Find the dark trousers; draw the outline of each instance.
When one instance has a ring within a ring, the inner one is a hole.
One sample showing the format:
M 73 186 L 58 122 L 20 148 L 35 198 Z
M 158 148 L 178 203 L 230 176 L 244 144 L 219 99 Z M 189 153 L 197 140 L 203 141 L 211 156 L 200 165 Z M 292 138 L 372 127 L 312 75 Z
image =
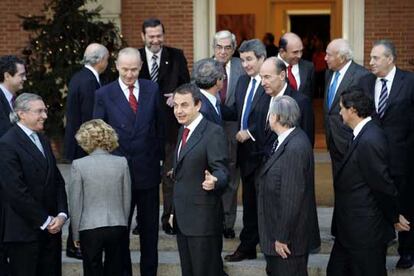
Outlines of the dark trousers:
M 83 264 L 84 276 L 99 276 L 103 275 L 107 276 L 122 275 L 123 267 L 123 251 L 128 237 L 128 231 L 126 226 L 114 226 L 110 227 L 104 227 L 88 230 L 79 231 L 82 253 L 83 251 Z M 102 263 L 103 252 L 105 252 L 105 258 L 104 263 Z
M 346 248 L 339 242 L 335 240 L 328 264 L 327 269 L 327 276 L 368 276 L 372 275 L 379 276 L 383 276 L 387 275 L 386 266 L 386 246 L 382 245 L 375 248 Z
M 0 276 L 6 276 L 10 275 L 9 272 L 9 267 L 6 255 L 6 251 L 5 247 L 3 243 L 0 243 Z
M 10 267 L 11 275 L 16 276 L 58 276 L 62 275 L 61 252 L 62 248 L 61 243 L 61 233 L 53 235 L 43 232 L 41 237 L 38 241 L 30 242 L 11 242 L 5 243 L 10 263 Z
M 142 276 L 157 276 L 158 256 L 158 248 L 157 250 L 158 242 L 159 220 L 159 186 L 157 185 L 156 187 L 148 189 L 138 190 L 136 189 L 132 191 L 132 199 L 131 210 L 129 218 L 129 230 L 131 223 L 135 206 L 137 207 L 137 217 L 140 242 L 140 249 L 141 253 L 140 264 L 140 272 Z M 132 275 L 132 268 L 129 247 L 124 257 L 124 275 Z M 128 236 L 128 246 L 129 244 L 129 234 Z
M 177 242 L 179 253 L 181 266 L 182 276 L 216 276 L 223 275 L 223 264 L 221 256 L 222 244 L 222 239 L 221 234 L 214 236 L 188 236 L 184 235 L 177 228 Z
M 258 226 L 257 209 L 257 205 L 255 183 L 255 173 L 253 173 L 248 176 L 242 176 L 242 186 L 243 216 L 243 228 L 240 234 L 240 240 L 241 242 L 237 250 L 246 253 L 252 252 L 256 252 L 256 247 L 259 242 Z
M 286 259 L 283 259 L 279 256 L 275 256 L 265 255 L 266 263 L 266 268 L 270 274 L 268 275 L 275 276 L 308 276 L 307 268 L 308 255 L 298 256 L 290 256 Z
M 401 176 L 394 176 L 394 182 L 397 188 L 399 193 L 399 197 L 398 199 L 401 213 L 408 221 L 413 222 L 414 220 L 414 205 L 413 201 L 414 187 L 414 179 L 409 180 L 407 177 Z M 406 232 L 398 232 L 398 238 L 399 244 L 398 251 L 400 255 L 406 254 L 410 254 L 414 255 L 414 230 L 411 226 L 411 230 Z

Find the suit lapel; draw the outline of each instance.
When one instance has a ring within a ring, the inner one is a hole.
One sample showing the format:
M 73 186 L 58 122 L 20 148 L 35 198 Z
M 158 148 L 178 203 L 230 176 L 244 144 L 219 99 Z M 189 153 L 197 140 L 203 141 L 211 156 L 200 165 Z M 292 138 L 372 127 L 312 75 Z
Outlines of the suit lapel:
M 188 154 L 201 139 L 203 137 L 202 134 L 203 133 L 205 129 L 207 124 L 207 121 L 204 117 L 199 124 L 195 129 L 193 133 L 192 133 L 185 146 L 181 151 L 179 155 L 177 165 L 182 161 L 184 157 Z M 182 133 L 182 131 L 179 132 Z
M 140 51 L 142 61 L 142 65 L 140 73 L 140 78 L 150 79 L 150 73 L 148 68 L 148 64 L 146 55 L 145 48 L 141 48 Z
M 7 100 L 2 90 L 0 88 L 0 96 L 1 110 L 2 108 L 5 112 L 5 114 L 9 114 L 11 112 L 11 108 L 10 105 Z
M 303 63 L 301 59 L 298 64 L 299 70 L 300 82 L 300 86 L 298 87 L 298 91 L 300 90 L 303 85 L 306 81 L 307 77 L 307 70 L 305 70 L 305 65 L 304 67 Z
M 116 81 L 110 90 L 110 97 L 115 106 L 121 111 L 130 122 L 133 125 L 135 122 L 136 115 L 132 110 L 127 99 L 126 98 L 118 82 L 119 81 Z M 139 110 L 139 105 L 138 108 Z
M 253 109 L 254 109 L 258 102 L 260 98 L 265 93 L 263 87 L 262 88 L 261 84 L 257 84 L 259 85 L 254 96 L 251 107 L 250 111 L 251 113 Z
M 34 143 L 19 126 L 15 125 L 16 134 L 18 142 L 21 146 L 22 150 L 23 149 L 36 160 L 39 165 L 45 170 L 47 170 L 47 160 L 40 151 Z M 42 145 L 44 149 L 46 155 L 46 150 L 43 142 Z
M 402 72 L 398 69 L 396 69 L 396 71 L 392 85 L 389 95 L 387 106 L 385 111 L 384 116 L 386 116 L 388 107 L 393 104 L 394 100 L 398 98 L 402 88 L 404 81 L 404 76 Z
M 135 118 L 135 130 L 137 130 L 138 131 L 141 125 L 146 122 L 145 117 L 148 113 L 148 109 L 150 105 L 144 103 L 149 103 L 150 101 L 149 99 L 151 95 L 150 96 L 150 92 L 145 84 L 139 81 L 138 82 L 139 89 L 139 93 L 138 106 L 137 112 L 135 115 L 132 111 L 130 107 L 130 109 L 132 113 Z M 140 118 L 137 121 L 136 118 Z
M 335 105 L 339 103 L 341 93 L 345 90 L 345 87 L 349 87 L 349 85 L 353 80 L 354 72 L 355 70 L 353 62 L 352 62 L 342 79 L 341 82 L 338 87 L 333 101 L 331 107 L 330 112 Z M 325 91 L 329 91 L 330 82 L 331 82 L 331 77 L 330 79 L 328 85 L 328 90 Z M 331 74 L 331 76 L 332 78 L 333 74 Z
M 238 79 L 239 75 L 240 77 L 240 73 L 239 71 L 240 67 L 237 59 L 236 58 L 232 58 L 231 60 L 230 73 L 230 77 L 228 81 L 227 91 L 225 104 L 229 104 L 228 103 L 233 96 L 234 98 L 235 91 L 236 90 L 232 88 L 236 86 Z
M 160 59 L 159 73 L 158 80 L 159 83 L 159 80 L 164 78 L 165 74 L 167 74 L 170 70 L 169 71 L 170 65 L 170 54 L 167 47 L 163 47 Z M 163 91 L 160 92 L 164 93 Z
M 246 96 L 248 87 L 250 81 L 250 77 L 246 77 L 242 79 L 243 83 L 243 84 L 240 86 L 244 88 L 240 90 L 240 93 L 236 93 L 236 97 L 240 98 L 239 99 L 240 104 L 240 108 L 236 111 L 238 111 L 238 117 L 239 121 L 241 120 L 242 112 L 243 112 L 245 96 Z

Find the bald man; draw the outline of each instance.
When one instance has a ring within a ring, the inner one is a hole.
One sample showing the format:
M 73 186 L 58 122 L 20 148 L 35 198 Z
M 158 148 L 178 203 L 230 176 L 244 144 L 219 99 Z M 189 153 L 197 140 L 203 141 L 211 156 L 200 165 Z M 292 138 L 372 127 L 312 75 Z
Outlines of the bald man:
M 294 33 L 288 32 L 281 37 L 279 41 L 279 53 L 278 57 L 283 60 L 287 68 L 289 84 L 291 88 L 307 96 L 311 99 L 313 98 L 314 89 L 315 83 L 314 84 L 315 75 L 313 63 L 308 61 L 301 59 L 303 54 L 303 44 L 301 39 L 298 35 Z
M 74 137 L 81 124 L 93 118 L 92 117 L 95 91 L 101 86 L 99 76 L 107 68 L 109 53 L 106 47 L 97 43 L 91 43 L 85 50 L 83 58 L 84 67 L 73 76 L 69 83 L 69 89 L 67 97 L 66 110 L 66 124 L 64 142 L 64 157 L 69 161 L 86 156 L 86 154 L 78 145 Z M 73 246 L 72 234 L 69 230 L 66 251 L 66 255 L 73 258 L 82 259 L 81 250 Z
M 339 101 L 341 93 L 351 87 L 357 85 L 360 79 L 370 72 L 353 61 L 353 51 L 348 41 L 344 39 L 340 38 L 331 41 L 327 46 L 325 59 L 329 69 L 326 73 L 325 82 L 324 115 L 324 119 L 326 135 L 326 141 L 332 162 L 332 170 L 334 176 L 347 150 L 349 142 L 352 137 L 352 129 L 343 123 L 342 118 L 339 113 L 340 110 Z
M 157 276 L 158 253 L 157 251 L 159 219 L 159 189 L 161 170 L 160 164 L 164 154 L 164 125 L 163 110 L 160 104 L 159 85 L 151 81 L 137 78 L 143 64 L 138 50 L 134 48 L 124 48 L 119 53 L 116 63 L 120 78 L 96 91 L 93 117 L 102 119 L 115 129 L 119 137 L 119 147 L 112 154 L 127 157 L 132 180 L 132 206 L 137 206 L 137 217 L 139 228 L 141 258 L 140 263 L 141 275 Z M 130 256 L 125 256 L 125 275 L 132 275 Z M 133 213 L 133 207 L 128 221 L 130 226 Z

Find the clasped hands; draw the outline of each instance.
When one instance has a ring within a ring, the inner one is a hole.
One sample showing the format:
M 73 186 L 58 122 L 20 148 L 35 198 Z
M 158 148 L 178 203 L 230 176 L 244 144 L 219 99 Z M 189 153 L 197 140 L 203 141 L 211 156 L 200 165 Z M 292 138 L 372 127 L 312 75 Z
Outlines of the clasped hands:
M 47 227 L 48 232 L 51 234 L 55 234 L 60 232 L 66 220 L 63 216 L 57 216 L 52 218 L 50 222 Z
M 395 223 L 394 222 L 394 227 L 396 231 L 400 232 L 405 231 L 409 231 L 410 229 L 410 223 L 403 215 L 399 215 L 399 222 Z

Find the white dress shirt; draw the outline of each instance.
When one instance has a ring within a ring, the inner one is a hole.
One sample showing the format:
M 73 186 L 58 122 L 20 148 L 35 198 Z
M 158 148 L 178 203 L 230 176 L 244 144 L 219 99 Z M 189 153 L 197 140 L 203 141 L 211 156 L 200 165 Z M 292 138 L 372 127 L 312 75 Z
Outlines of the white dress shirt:
M 293 65 L 292 66 L 292 74 L 294 75 L 297 85 L 297 89 L 299 90 L 301 82 L 300 78 L 299 69 L 299 65 L 297 64 Z M 288 71 L 289 63 L 287 63 L 278 53 L 278 58 L 284 62 L 286 66 L 286 72 L 288 76 Z
M 334 96 L 335 94 L 336 96 L 336 92 L 338 88 L 339 87 L 342 80 L 343 80 L 344 76 L 346 73 L 352 62 L 352 60 L 348 61 L 339 71 L 339 75 L 340 74 L 338 78 L 336 87 Z M 329 86 L 329 87 L 331 86 L 334 80 L 334 78 L 336 71 L 334 71 L 334 75 L 333 73 Z
M 199 115 L 187 126 L 184 125 L 184 128 L 188 128 L 189 130 L 189 132 L 187 138 L 186 143 L 188 143 L 189 139 L 192 134 L 203 118 L 203 116 L 200 112 Z M 178 150 L 178 153 L 180 153 L 181 149 L 181 143 L 182 145 L 181 136 L 180 138 L 180 142 Z
M 148 71 L 151 73 L 153 61 L 152 58 L 154 54 L 154 53 L 150 51 L 147 47 L 144 47 L 147 61 Z M 160 62 L 162 51 L 162 47 L 159 52 L 155 54 L 157 57 L 157 63 L 159 69 L 160 67 Z
M 118 81 L 122 91 L 124 94 L 128 102 L 129 102 L 129 89 L 127 85 L 123 83 L 123 82 L 119 77 Z M 138 79 L 134 84 L 134 88 L 133 93 L 138 103 L 139 101 L 139 90 Z
M 295 128 L 294 126 L 293 128 L 291 128 L 278 135 L 278 144 L 276 148 L 276 152 L 277 150 L 283 142 L 288 136 Z
M 372 120 L 373 119 L 369 116 L 367 117 L 358 123 L 355 127 L 353 131 L 354 138 L 352 139 L 355 139 L 358 135 L 362 129 L 368 122 Z

